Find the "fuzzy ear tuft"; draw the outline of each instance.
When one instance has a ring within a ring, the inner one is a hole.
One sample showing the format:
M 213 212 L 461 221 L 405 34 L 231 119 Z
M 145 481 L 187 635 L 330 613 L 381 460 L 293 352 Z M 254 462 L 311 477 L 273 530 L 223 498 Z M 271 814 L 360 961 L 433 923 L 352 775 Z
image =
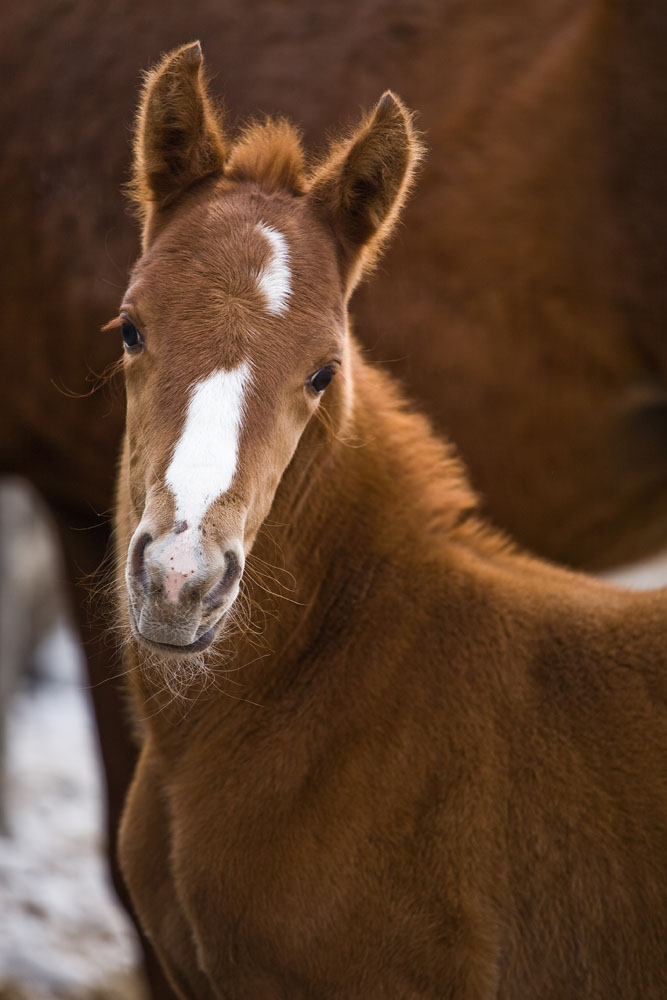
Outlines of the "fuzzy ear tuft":
M 303 174 L 304 155 L 298 130 L 284 118 L 268 119 L 252 123 L 246 127 L 231 149 L 226 167 L 226 176 L 232 179 L 254 181 L 270 192 L 287 191 L 296 194 L 303 194 Z
M 223 171 L 225 148 L 215 111 L 206 90 L 202 72 L 203 60 L 201 46 L 198 41 L 167 53 L 157 66 L 148 73 L 138 115 L 134 149 L 134 172 L 130 188 L 132 197 L 138 204 L 142 214 L 146 219 L 154 209 L 166 206 L 200 180 Z
M 327 159 L 315 170 L 310 183 L 309 197 L 332 227 L 338 239 L 349 292 L 353 289 L 362 273 L 376 260 L 398 217 L 412 181 L 415 169 L 423 154 L 423 148 L 415 131 L 410 114 L 396 95 L 387 90 L 371 114 L 346 141 L 334 145 Z

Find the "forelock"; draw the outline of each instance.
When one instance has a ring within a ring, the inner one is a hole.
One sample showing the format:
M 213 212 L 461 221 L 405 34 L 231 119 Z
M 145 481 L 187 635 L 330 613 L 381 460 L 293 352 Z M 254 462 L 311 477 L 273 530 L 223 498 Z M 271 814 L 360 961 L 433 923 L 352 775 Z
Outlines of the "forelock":
M 285 191 L 295 194 L 304 193 L 304 155 L 299 131 L 286 119 L 267 119 L 262 122 L 255 122 L 248 125 L 232 148 L 225 170 L 226 176 L 233 180 L 254 181 L 270 192 Z

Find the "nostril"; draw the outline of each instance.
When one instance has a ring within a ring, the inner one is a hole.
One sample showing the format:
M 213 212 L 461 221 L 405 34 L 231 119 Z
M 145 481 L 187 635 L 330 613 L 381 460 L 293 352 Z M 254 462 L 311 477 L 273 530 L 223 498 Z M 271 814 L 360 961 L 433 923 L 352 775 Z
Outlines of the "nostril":
M 204 597 L 202 603 L 205 608 L 209 609 L 213 609 L 219 606 L 223 601 L 229 591 L 239 579 L 242 571 L 240 563 L 235 553 L 230 550 L 225 553 L 226 568 L 223 576 L 218 583 L 214 585 Z
M 152 536 L 148 533 L 144 533 L 138 538 L 133 547 L 129 559 L 129 572 L 132 579 L 139 584 L 146 590 L 149 582 L 145 564 L 144 553 L 148 545 L 152 540 Z

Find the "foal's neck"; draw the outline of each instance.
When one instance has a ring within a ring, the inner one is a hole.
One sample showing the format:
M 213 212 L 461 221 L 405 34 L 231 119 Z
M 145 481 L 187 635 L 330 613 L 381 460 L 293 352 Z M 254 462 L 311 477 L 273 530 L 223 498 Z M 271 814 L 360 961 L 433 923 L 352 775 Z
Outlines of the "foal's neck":
M 312 419 L 278 488 L 272 509 L 249 558 L 250 578 L 254 569 L 280 561 L 295 579 L 298 598 L 308 606 L 300 612 L 314 620 L 333 600 L 353 599 L 363 593 L 366 576 L 385 560 L 395 563 L 408 552 L 411 559 L 431 558 L 436 550 L 445 546 L 465 513 L 474 510 L 476 503 L 460 463 L 446 443 L 435 436 L 427 420 L 408 405 L 393 380 L 362 361 L 355 344 L 351 348 L 352 391 L 349 407 L 336 427 L 329 412 Z M 293 629 L 294 615 L 280 604 L 277 631 Z M 261 604 L 261 590 L 254 595 Z
M 412 565 L 438 557 L 468 511 L 474 510 L 475 502 L 460 465 L 445 443 L 434 436 L 426 419 L 409 408 L 391 378 L 363 363 L 353 344 L 351 364 L 353 387 L 349 407 L 334 406 L 311 420 L 282 479 L 271 510 L 248 557 L 241 596 L 231 622 L 210 662 L 221 686 L 211 691 L 204 676 L 201 683 L 207 694 L 199 700 L 197 690 L 184 710 L 143 679 L 143 701 L 157 707 L 150 726 L 168 742 L 174 739 L 183 718 L 194 725 L 199 711 L 205 716 L 217 704 L 222 712 L 238 711 L 237 699 L 262 705 L 309 682 L 307 674 L 317 670 L 323 641 L 341 640 L 354 621 L 363 621 L 363 603 L 378 573 L 395 572 L 402 563 Z M 335 410 L 346 414 L 336 427 L 332 421 Z M 243 686 L 225 687 L 225 675 L 235 684 Z

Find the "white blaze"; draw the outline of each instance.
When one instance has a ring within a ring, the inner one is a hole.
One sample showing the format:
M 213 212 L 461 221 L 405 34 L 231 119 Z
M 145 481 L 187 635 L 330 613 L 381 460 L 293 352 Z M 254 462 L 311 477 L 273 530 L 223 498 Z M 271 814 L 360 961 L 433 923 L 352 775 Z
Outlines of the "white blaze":
M 191 529 L 199 524 L 209 506 L 230 487 L 237 465 L 238 441 L 243 411 L 245 386 L 252 380 L 248 362 L 244 362 L 231 371 L 219 370 L 193 386 L 188 406 L 184 428 L 174 450 L 165 478 L 166 484 L 173 492 L 176 502 L 175 521 L 186 520 Z
M 258 275 L 258 285 L 265 297 L 269 312 L 278 315 L 286 311 L 291 291 L 291 272 L 289 266 L 289 251 L 284 235 L 268 225 L 261 223 L 255 227 L 269 242 L 273 251 L 271 259 L 263 270 Z

